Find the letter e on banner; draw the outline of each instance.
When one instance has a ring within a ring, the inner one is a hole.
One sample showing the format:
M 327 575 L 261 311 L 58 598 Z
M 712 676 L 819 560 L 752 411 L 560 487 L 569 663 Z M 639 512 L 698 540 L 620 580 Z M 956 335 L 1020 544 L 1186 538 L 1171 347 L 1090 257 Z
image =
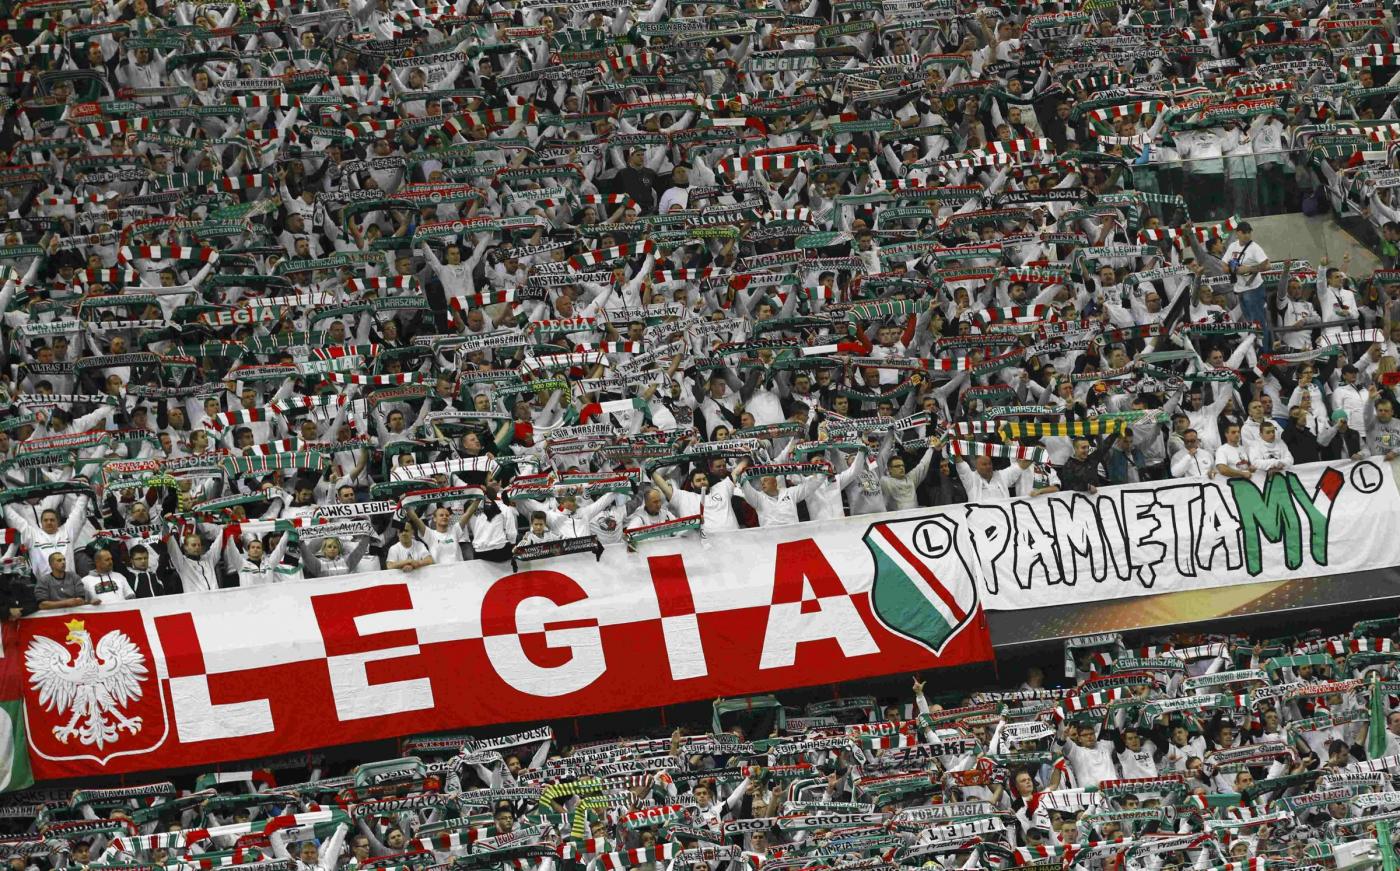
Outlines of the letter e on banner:
M 311 597 L 312 602 L 325 647 L 330 683 L 339 719 L 343 721 L 433 708 L 433 691 L 424 664 L 417 659 L 420 652 L 408 588 L 404 583 Z

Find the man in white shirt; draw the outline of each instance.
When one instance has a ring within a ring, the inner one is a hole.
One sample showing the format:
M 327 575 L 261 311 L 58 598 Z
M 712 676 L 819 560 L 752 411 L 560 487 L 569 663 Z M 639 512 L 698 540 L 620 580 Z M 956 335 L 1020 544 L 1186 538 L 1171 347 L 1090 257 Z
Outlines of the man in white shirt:
M 1252 239 L 1252 226 L 1247 222 L 1241 222 L 1236 229 L 1236 238 L 1225 250 L 1222 260 L 1234 281 L 1234 290 L 1238 296 L 1244 320 L 1267 325 L 1266 302 L 1266 292 L 1260 289 L 1264 281 L 1260 274 L 1269 266 L 1268 256 L 1260 245 Z
M 1226 443 L 1215 452 L 1216 468 L 1218 473 L 1227 477 L 1249 478 L 1253 472 L 1253 468 L 1240 442 L 1240 426 L 1231 423 L 1226 429 Z
M 1199 435 L 1195 429 L 1187 429 L 1182 436 L 1183 448 L 1174 455 L 1171 462 L 1171 475 L 1175 478 L 1207 477 L 1214 478 L 1217 474 L 1214 454 L 1208 449 L 1200 445 Z
M 1247 416 L 1241 426 L 1241 444 L 1246 450 L 1252 445 L 1260 440 L 1263 423 L 1267 420 L 1264 410 L 1264 403 L 1257 399 L 1250 402 L 1247 408 Z
M 1066 728 L 1065 756 L 1074 773 L 1076 784 L 1080 787 L 1096 787 L 1104 780 L 1117 779 L 1118 773 L 1114 762 L 1115 748 L 1113 742 L 1098 740 L 1093 725 L 1081 724 L 1076 728 L 1072 725 Z
M 1359 310 L 1354 292 L 1347 287 L 1347 274 L 1340 269 L 1333 267 L 1329 267 L 1321 270 L 1318 282 L 1317 296 L 1323 322 L 1355 319 Z M 1323 328 L 1323 336 L 1341 335 L 1344 328 L 1341 324 Z M 1320 266 L 1327 267 L 1327 257 L 1320 260 Z M 1351 257 L 1347 253 L 1346 260 Z
M 557 509 L 550 509 L 542 503 L 522 497 L 514 500 L 521 507 L 528 511 L 544 511 L 548 528 L 560 538 L 573 538 L 595 535 L 602 544 L 617 543 L 622 540 L 622 522 L 626 514 L 626 496 L 621 493 L 606 493 L 580 509 L 578 503 L 578 496 L 571 491 L 558 496 Z
M 776 477 L 767 475 L 761 479 L 761 489 L 756 489 L 746 481 L 742 485 L 744 497 L 755 510 L 761 527 L 772 527 L 799 523 L 798 504 L 818 489 L 826 481 L 823 475 L 810 475 L 797 486 L 780 486 Z
M 1180 157 L 1185 162 L 1187 177 L 1185 185 L 1187 191 L 1194 193 L 1190 207 L 1192 212 L 1204 220 L 1217 220 L 1223 215 L 1225 204 L 1224 130 L 1217 128 L 1181 132 L 1173 137 Z
M 250 587 L 279 582 L 281 578 L 277 570 L 285 553 L 289 539 L 287 535 L 282 536 L 271 552 L 267 551 L 263 540 L 250 532 L 245 539 L 246 555 L 240 553 L 236 546 L 230 546 L 227 551 L 230 566 L 238 575 L 238 586 L 243 587 Z
M 466 513 L 470 518 L 468 527 L 475 557 L 494 562 L 504 562 L 509 560 L 516 533 L 515 509 L 509 504 L 498 499 L 495 484 L 488 482 L 485 499 L 470 502 Z
M 1359 372 L 1356 366 L 1349 363 L 1341 368 L 1341 383 L 1332 395 L 1333 410 L 1341 410 L 1346 412 L 1348 427 L 1357 432 L 1365 433 L 1365 410 L 1368 396 L 1356 384 Z
M 1124 779 L 1137 779 L 1158 777 L 1158 769 L 1155 761 L 1156 749 L 1154 742 L 1145 739 L 1139 730 L 1130 726 L 1122 730 L 1121 735 L 1124 749 L 1115 754 Z
M 986 456 L 977 456 L 973 458 L 961 457 L 963 462 L 954 464 L 966 491 L 968 502 L 979 502 L 1010 498 L 1013 490 L 1031 465 L 1028 460 L 1021 460 L 1005 469 L 998 471 L 994 470 L 991 458 Z
M 461 547 L 470 537 L 466 529 L 471 517 L 465 513 L 455 521 L 447 507 L 439 507 L 434 510 L 430 524 L 424 523 L 416 512 L 411 507 L 407 512 L 409 524 L 422 539 L 435 564 L 449 564 L 463 561 Z
M 737 529 L 739 525 L 731 503 L 737 478 L 748 465 L 747 459 L 740 461 L 727 477 L 712 485 L 710 473 L 697 469 L 691 474 L 691 490 L 675 487 L 660 471 L 653 472 L 653 480 L 678 516 L 687 517 L 699 514 L 702 518 L 702 531 L 706 534 Z
M 1171 728 L 1161 763 L 1161 774 L 1185 773 L 1187 762 L 1193 758 L 1203 758 L 1207 750 L 1205 736 L 1198 734 L 1193 736 L 1184 724 L 1174 723 Z
M 662 492 L 652 487 L 644 494 L 642 506 L 629 517 L 625 529 L 632 530 L 667 522 L 677 518 L 664 503 Z
M 118 603 L 136 597 L 124 575 L 113 571 L 113 559 L 109 550 L 103 549 L 95 553 L 93 571 L 80 581 L 86 591 L 89 601 L 105 605 Z
M 180 579 L 183 592 L 188 593 L 213 590 L 220 587 L 217 567 L 224 545 L 224 538 L 221 531 L 215 531 L 211 544 L 207 550 L 198 532 L 190 532 L 184 536 L 182 545 L 177 534 L 168 535 L 165 540 L 170 562 Z
M 405 525 L 398 530 L 398 541 L 390 547 L 386 557 L 385 568 L 390 570 L 397 569 L 410 572 L 433 564 L 433 560 L 425 545 L 414 537 L 412 526 Z
M 73 562 L 75 543 L 86 519 L 89 496 L 81 495 L 67 511 L 66 518 L 60 521 L 60 513 L 52 508 L 43 509 L 37 523 L 20 511 L 20 505 L 13 503 L 4 505 L 4 516 L 9 527 L 16 530 L 21 543 L 28 549 L 32 572 L 35 579 L 40 580 L 50 571 L 49 556 L 54 553 L 61 553 L 69 564 Z
M 1187 393 L 1187 406 L 1184 410 L 1190 426 L 1198 432 L 1203 446 L 1213 451 L 1219 449 L 1219 416 L 1224 410 L 1233 392 L 1222 384 L 1214 384 L 1213 389 L 1213 401 L 1208 405 L 1203 405 L 1203 394 L 1197 385 Z

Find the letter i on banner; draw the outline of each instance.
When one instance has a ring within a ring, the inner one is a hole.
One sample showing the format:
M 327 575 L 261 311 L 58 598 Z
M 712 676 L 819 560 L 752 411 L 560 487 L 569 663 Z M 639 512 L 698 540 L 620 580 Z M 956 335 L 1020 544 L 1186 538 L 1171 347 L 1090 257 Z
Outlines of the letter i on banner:
M 708 671 L 694 603 L 682 554 L 648 557 L 648 564 L 661 615 L 663 635 L 672 679 L 677 680 L 707 676 Z

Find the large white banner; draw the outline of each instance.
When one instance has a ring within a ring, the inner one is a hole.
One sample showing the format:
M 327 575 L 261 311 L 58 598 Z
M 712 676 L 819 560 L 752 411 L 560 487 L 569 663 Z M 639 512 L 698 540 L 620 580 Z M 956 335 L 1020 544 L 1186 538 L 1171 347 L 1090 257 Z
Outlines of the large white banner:
M 816 526 L 793 527 L 780 536 L 759 532 L 700 541 L 642 543 L 637 554 L 611 547 L 598 561 L 590 552 L 521 564 L 519 573 L 484 561 L 139 600 L 97 608 L 43 612 L 0 627 L 0 691 L 22 691 L 25 731 L 34 776 L 40 780 L 247 760 L 335 744 L 510 722 L 528 722 L 642 708 L 988 662 L 993 655 L 986 621 L 967 577 L 942 584 L 892 532 L 862 546 L 859 524 L 849 524 L 849 540 L 818 541 Z
M 105 607 L 43 613 L 22 620 L 0 665 L 19 672 L 32 765 L 39 779 L 208 763 L 423 731 L 613 711 L 988 661 L 992 650 L 981 608 L 1020 609 L 1400 566 L 1400 497 L 1388 464 L 1366 462 L 1306 467 L 1269 477 L 1179 481 L 802 524 L 696 538 L 645 541 L 632 554 L 622 547 L 525 563 L 517 574 L 485 561 L 143 600 Z M 96 681 L 106 693 L 93 705 L 75 691 Z
M 904 513 L 884 523 L 907 531 L 924 563 L 939 577 L 971 577 L 987 610 L 1015 610 L 1293 578 L 1303 578 L 1400 565 L 1400 502 L 1390 462 L 1368 461 L 1312 464 L 1271 476 L 1260 473 L 1248 479 L 1199 478 L 1100 488 L 1096 494 L 1064 492 L 1029 498 Z

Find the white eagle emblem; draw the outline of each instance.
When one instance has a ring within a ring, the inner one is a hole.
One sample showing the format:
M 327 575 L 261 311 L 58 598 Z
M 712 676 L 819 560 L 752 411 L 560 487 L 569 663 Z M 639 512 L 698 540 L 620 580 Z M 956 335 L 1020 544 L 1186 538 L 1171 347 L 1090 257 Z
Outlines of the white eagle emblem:
M 39 636 L 33 638 L 24 657 L 32 687 L 38 692 L 40 706 L 61 715 L 71 710 L 71 716 L 66 725 L 52 728 L 54 735 L 62 744 L 75 734 L 83 744 L 101 748 L 116 741 L 122 728 L 136 735 L 142 727 L 141 717 L 126 718 L 119 709 L 139 699 L 142 694 L 141 682 L 147 675 L 146 657 L 135 643 L 121 630 L 107 632 L 95 646 L 82 620 L 74 620 L 65 624 L 69 630 L 65 643 L 77 645 L 76 656 L 67 647 L 50 638 Z

